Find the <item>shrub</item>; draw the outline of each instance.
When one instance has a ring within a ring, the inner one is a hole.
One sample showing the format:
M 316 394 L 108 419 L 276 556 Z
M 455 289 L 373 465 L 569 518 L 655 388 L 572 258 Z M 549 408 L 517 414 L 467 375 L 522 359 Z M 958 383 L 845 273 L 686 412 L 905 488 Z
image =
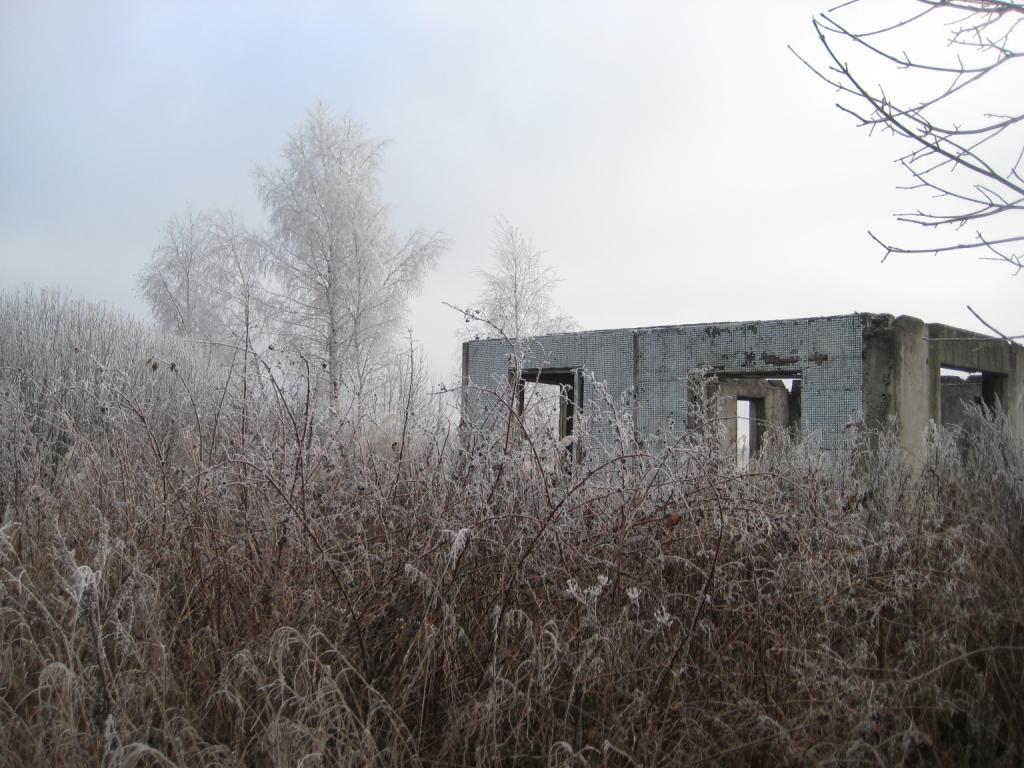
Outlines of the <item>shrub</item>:
M 89 307 L 43 295 L 0 299 L 1 350 L 0 705 L 0 764 L 110 765 L 479 764 L 1013 764 L 1021 760 L 1024 713 L 1024 449 L 998 416 L 958 442 L 937 428 L 929 437 L 923 466 L 907 459 L 889 436 L 852 436 L 846 450 L 831 454 L 779 437 L 743 472 L 721 456 L 715 432 L 695 431 L 679 443 L 640 447 L 624 429 L 607 461 L 579 465 L 546 459 L 553 446 L 484 433 L 460 435 L 440 408 L 417 402 L 368 432 L 320 406 L 316 375 L 295 355 L 249 365 L 243 389 L 238 358 L 193 350 Z

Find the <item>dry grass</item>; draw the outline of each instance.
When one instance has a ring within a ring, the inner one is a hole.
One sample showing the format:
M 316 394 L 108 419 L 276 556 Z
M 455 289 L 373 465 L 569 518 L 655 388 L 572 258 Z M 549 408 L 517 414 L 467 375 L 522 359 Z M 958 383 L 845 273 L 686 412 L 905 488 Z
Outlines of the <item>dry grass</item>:
M 715 435 L 692 434 L 684 444 L 639 448 L 624 437 L 613 460 L 592 470 L 545 466 L 543 446 L 506 446 L 502 436 L 457 435 L 439 412 L 419 403 L 408 418 L 376 430 L 352 426 L 316 407 L 315 382 L 301 358 L 247 367 L 244 399 L 239 360 L 198 353 L 87 307 L 44 295 L 0 298 L 0 712 L 2 765 L 468 765 L 871 764 L 1016 765 L 1024 756 L 1024 451 L 998 419 L 968 439 L 966 454 L 945 433 L 931 435 L 925 467 L 917 473 L 884 434 L 876 452 L 850 438 L 849 451 L 827 458 L 808 445 L 779 440 L 743 474 L 717 455 Z

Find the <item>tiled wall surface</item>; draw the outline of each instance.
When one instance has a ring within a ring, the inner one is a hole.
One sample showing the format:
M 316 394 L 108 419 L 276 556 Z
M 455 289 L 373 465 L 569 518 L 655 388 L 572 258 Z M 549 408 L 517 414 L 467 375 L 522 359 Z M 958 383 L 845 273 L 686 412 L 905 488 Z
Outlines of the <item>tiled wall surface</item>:
M 592 437 L 599 439 L 611 429 L 610 411 L 635 419 L 640 434 L 680 434 L 686 427 L 689 403 L 687 383 L 692 370 L 702 368 L 719 375 L 783 376 L 798 373 L 802 380 L 802 431 L 820 433 L 824 448 L 834 447 L 846 424 L 863 416 L 863 315 L 848 315 L 805 319 L 674 326 L 567 333 L 530 339 L 520 351 L 523 368 L 584 368 L 586 377 L 583 409 L 591 419 L 588 425 Z M 464 375 L 470 383 L 463 398 L 464 418 L 473 423 L 486 423 L 504 412 L 494 395 L 506 391 L 513 348 L 503 340 L 468 341 L 464 356 Z

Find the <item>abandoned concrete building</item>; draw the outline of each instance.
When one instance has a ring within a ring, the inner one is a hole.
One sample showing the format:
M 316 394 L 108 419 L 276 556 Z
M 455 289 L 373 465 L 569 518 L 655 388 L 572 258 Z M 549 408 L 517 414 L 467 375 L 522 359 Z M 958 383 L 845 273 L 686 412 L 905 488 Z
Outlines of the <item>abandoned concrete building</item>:
M 599 444 L 614 429 L 608 403 L 621 415 L 624 410 L 638 435 L 679 435 L 687 428 L 693 392 L 688 391 L 694 371 L 704 370 L 716 392 L 728 439 L 750 455 L 758 449 L 766 429 L 780 427 L 818 435 L 823 449 L 835 450 L 851 425 L 895 426 L 903 448 L 918 454 L 929 422 L 962 425 L 969 419 L 968 402 L 1004 410 L 1014 431 L 1024 431 L 1024 350 L 1004 340 L 906 316 L 852 314 L 837 316 L 736 323 L 718 323 L 561 333 L 526 340 L 480 339 L 463 344 L 463 419 L 470 424 L 493 423 L 509 410 L 502 402 L 514 402 L 521 413 L 528 388 L 548 388 L 557 393 L 557 420 L 550 429 L 560 438 L 573 436 L 580 415 L 587 417 L 587 440 Z M 516 365 L 521 371 L 517 393 L 508 394 Z

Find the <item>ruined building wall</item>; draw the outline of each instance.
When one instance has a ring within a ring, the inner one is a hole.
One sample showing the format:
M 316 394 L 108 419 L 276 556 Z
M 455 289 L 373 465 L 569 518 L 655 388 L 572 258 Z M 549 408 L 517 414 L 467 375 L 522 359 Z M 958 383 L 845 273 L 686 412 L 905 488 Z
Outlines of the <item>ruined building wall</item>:
M 532 339 L 520 350 L 523 369 L 554 368 L 583 368 L 586 373 L 583 411 L 593 416 L 600 384 L 618 413 L 629 415 L 641 435 L 663 434 L 676 437 L 686 428 L 690 399 L 688 381 L 691 371 L 701 368 L 718 377 L 800 377 L 802 389 L 802 430 L 819 432 L 826 447 L 832 447 L 846 424 L 863 416 L 863 315 L 721 324 L 702 324 L 559 334 Z M 464 394 L 463 415 L 468 421 L 481 424 L 498 419 L 503 411 L 493 394 L 506 390 L 513 347 L 503 339 L 466 342 L 463 352 L 464 381 L 469 384 Z M 610 437 L 611 421 L 605 416 L 587 423 L 593 438 Z
M 991 408 L 997 403 L 1005 413 L 1012 429 L 1019 434 L 1024 433 L 1024 349 L 992 337 L 937 323 L 928 324 L 910 316 L 866 315 L 864 348 L 865 366 L 864 390 L 866 423 L 874 428 L 891 421 L 899 432 L 903 446 L 913 454 L 920 450 L 922 436 L 930 422 L 943 423 L 943 400 L 949 412 L 952 398 L 963 398 L 964 385 L 947 382 L 945 393 L 942 377 L 943 367 L 978 373 L 976 385 L 978 398 Z
M 689 370 L 702 368 L 719 377 L 745 376 L 772 377 L 800 376 L 802 391 L 802 431 L 820 433 L 825 447 L 831 448 L 847 423 L 860 419 L 863 411 L 862 317 L 857 315 L 728 324 L 702 324 L 639 330 L 638 427 L 642 433 L 684 428 L 689 397 L 687 382 Z
M 604 416 L 588 420 L 588 428 L 595 440 L 612 439 L 611 409 L 630 419 L 633 407 L 632 392 L 635 363 L 635 347 L 633 331 L 625 329 L 560 334 L 538 337 L 514 346 L 503 340 L 493 339 L 465 342 L 463 349 L 463 418 L 471 424 L 487 427 L 507 417 L 507 407 L 501 404 L 499 397 L 510 398 L 509 381 L 512 355 L 519 357 L 525 370 L 554 368 L 581 369 L 585 372 L 582 410 L 586 419 L 599 410 L 605 412 Z M 609 401 L 595 408 L 596 398 L 606 392 Z M 599 393 L 598 383 L 603 391 Z
M 799 425 L 803 434 L 818 433 L 823 448 L 834 449 L 841 443 L 848 425 L 861 422 L 872 428 L 894 426 L 906 451 L 919 454 L 929 422 L 942 423 L 944 394 L 948 414 L 953 393 L 947 380 L 945 394 L 941 371 L 944 367 L 979 373 L 977 385 L 983 403 L 1003 408 L 1013 429 L 1024 434 L 1024 350 L 1002 340 L 906 316 L 857 314 L 838 316 L 739 323 L 703 324 L 571 333 L 539 337 L 523 343 L 494 340 L 467 341 L 463 350 L 463 417 L 470 423 L 484 424 L 508 416 L 498 398 L 507 392 L 513 352 L 521 357 L 523 369 L 583 369 L 585 373 L 582 413 L 588 418 L 589 437 L 597 442 L 612 436 L 610 409 L 632 421 L 639 435 L 679 436 L 686 429 L 691 395 L 687 382 L 693 370 L 702 369 L 729 384 L 720 389 L 734 410 L 736 397 L 761 397 L 749 379 L 800 377 L 801 389 Z

